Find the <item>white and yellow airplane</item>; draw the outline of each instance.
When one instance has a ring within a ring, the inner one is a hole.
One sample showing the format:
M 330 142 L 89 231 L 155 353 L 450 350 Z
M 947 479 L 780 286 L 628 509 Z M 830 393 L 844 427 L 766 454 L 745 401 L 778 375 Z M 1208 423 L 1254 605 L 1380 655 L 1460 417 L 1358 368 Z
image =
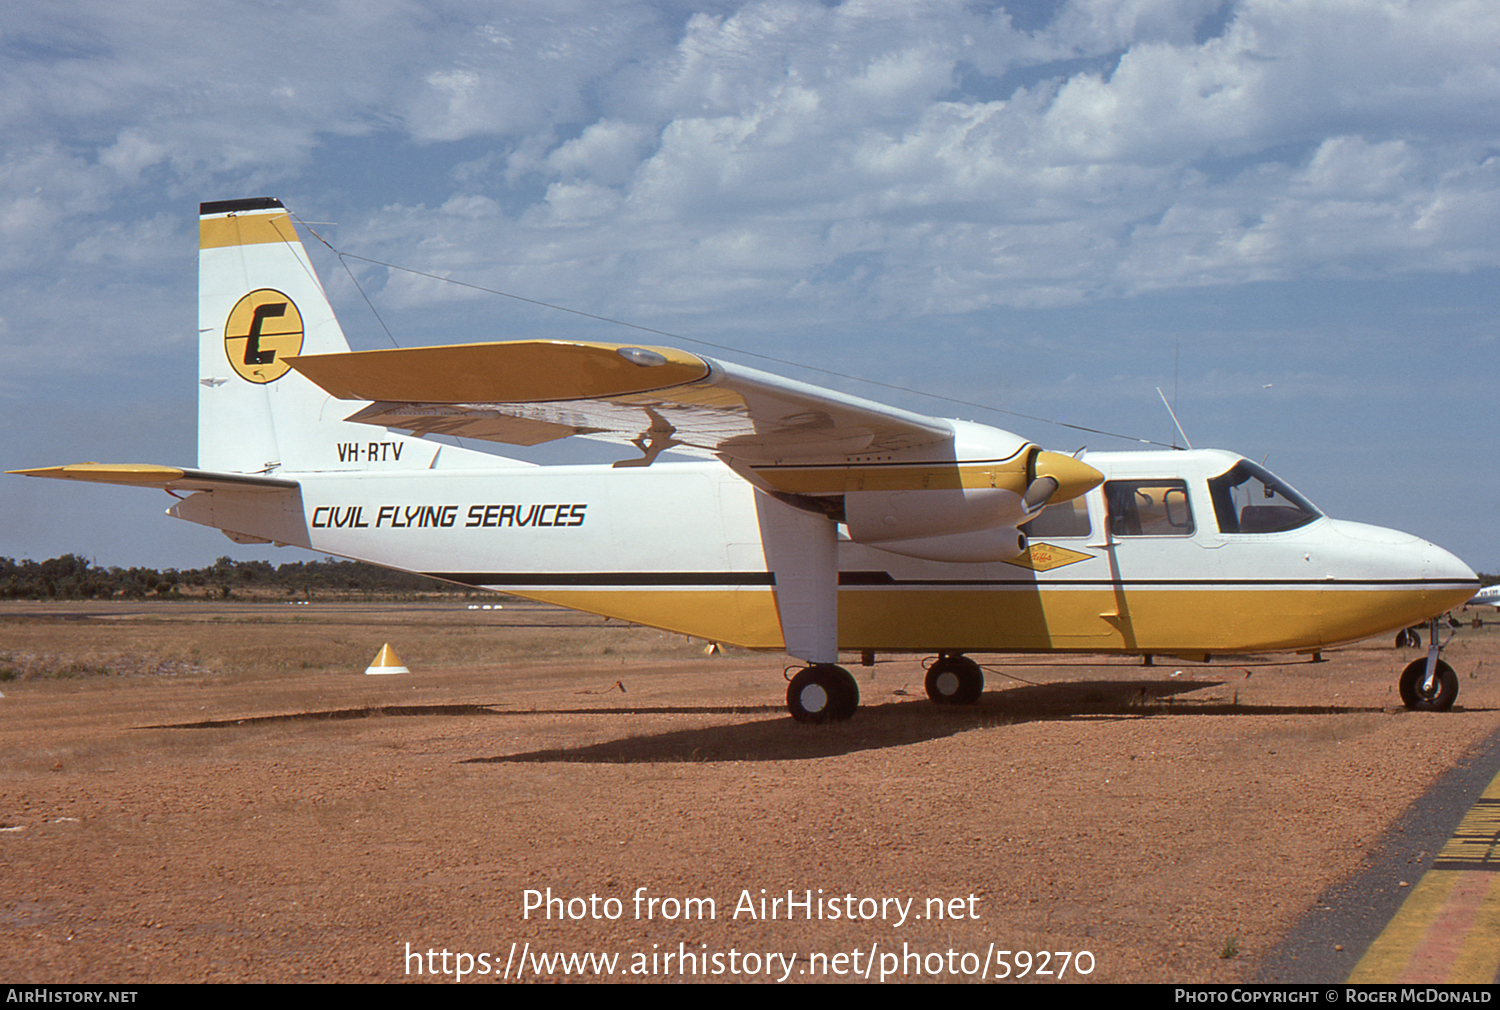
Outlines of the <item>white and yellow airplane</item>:
M 235 542 L 289 544 L 753 649 L 782 650 L 807 664 L 791 681 L 786 700 L 798 721 L 844 720 L 858 708 L 857 682 L 838 664 L 839 651 L 935 653 L 926 688 L 937 702 L 975 703 L 984 675 L 965 652 L 1050 651 L 1193 656 L 1283 650 L 1311 652 L 1429 620 L 1473 596 L 1477 576 L 1449 552 L 1404 533 L 1329 518 L 1258 464 L 1224 451 L 1096 452 L 1077 457 L 1045 451 L 1015 434 L 974 423 L 924 416 L 668 347 L 534 340 L 351 352 L 287 212 L 276 199 L 203 203 L 200 227 L 200 387 L 198 468 L 90 463 L 14 472 L 35 476 L 162 488 L 181 498 L 167 514 L 221 529 Z M 636 447 L 611 465 L 538 466 L 453 445 L 459 437 L 528 446 L 576 434 Z M 1410 707 L 1451 707 L 1458 680 L 1434 648 L 1401 675 L 1402 696 Z M 698 459 L 658 460 L 667 448 Z
M 1500 608 L 1500 585 L 1491 585 L 1480 589 L 1465 605 L 1487 605 Z

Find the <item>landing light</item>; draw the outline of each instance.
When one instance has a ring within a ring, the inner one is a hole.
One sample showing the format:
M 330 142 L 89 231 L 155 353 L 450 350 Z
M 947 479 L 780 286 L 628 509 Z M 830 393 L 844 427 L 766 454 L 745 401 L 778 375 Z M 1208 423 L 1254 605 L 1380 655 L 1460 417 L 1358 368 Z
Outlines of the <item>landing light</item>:
M 637 347 L 623 347 L 616 350 L 619 355 L 637 366 L 646 367 L 656 367 L 667 364 L 666 357 L 654 351 Z

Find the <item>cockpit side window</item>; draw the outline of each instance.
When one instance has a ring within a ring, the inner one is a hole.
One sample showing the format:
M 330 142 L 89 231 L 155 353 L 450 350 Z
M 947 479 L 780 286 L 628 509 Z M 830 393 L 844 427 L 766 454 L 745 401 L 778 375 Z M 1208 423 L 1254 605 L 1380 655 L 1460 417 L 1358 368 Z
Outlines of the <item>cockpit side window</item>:
M 1242 460 L 1227 472 L 1208 481 L 1216 519 L 1221 532 L 1228 534 L 1248 534 L 1282 532 L 1302 527 L 1320 517 L 1318 510 L 1292 488 L 1260 466 L 1247 460 Z
M 1111 535 L 1118 537 L 1141 536 L 1192 536 L 1195 527 L 1184 480 L 1168 479 L 1108 481 L 1104 486 Z

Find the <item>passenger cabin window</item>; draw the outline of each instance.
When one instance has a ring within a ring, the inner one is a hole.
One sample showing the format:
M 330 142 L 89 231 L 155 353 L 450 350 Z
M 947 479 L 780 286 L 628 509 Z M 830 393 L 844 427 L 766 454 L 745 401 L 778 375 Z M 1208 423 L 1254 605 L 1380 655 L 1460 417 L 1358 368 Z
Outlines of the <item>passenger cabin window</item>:
M 1018 528 L 1029 538 L 1089 537 L 1091 530 L 1086 504 L 1083 496 L 1048 506 L 1038 513 L 1033 519 Z
M 1147 536 L 1192 536 L 1194 524 L 1184 480 L 1151 480 L 1109 481 L 1104 484 L 1111 535 L 1118 537 Z
M 1248 534 L 1282 532 L 1303 526 L 1320 517 L 1319 511 L 1297 492 L 1260 466 L 1247 460 L 1241 460 L 1232 469 L 1208 482 L 1216 518 L 1220 531 L 1227 534 Z

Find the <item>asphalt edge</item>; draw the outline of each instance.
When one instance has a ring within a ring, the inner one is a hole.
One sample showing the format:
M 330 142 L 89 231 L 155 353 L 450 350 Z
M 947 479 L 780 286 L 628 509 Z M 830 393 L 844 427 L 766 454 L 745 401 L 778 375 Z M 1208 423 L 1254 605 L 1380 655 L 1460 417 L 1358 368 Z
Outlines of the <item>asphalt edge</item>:
M 1375 846 L 1365 865 L 1350 877 L 1322 892 L 1294 929 L 1261 960 L 1252 980 L 1267 983 L 1338 984 L 1346 980 L 1371 944 L 1381 934 L 1488 784 L 1500 773 L 1500 732 L 1499 728 L 1475 745 L 1413 802 Z M 1444 713 L 1409 713 L 1403 718 L 1445 718 Z

